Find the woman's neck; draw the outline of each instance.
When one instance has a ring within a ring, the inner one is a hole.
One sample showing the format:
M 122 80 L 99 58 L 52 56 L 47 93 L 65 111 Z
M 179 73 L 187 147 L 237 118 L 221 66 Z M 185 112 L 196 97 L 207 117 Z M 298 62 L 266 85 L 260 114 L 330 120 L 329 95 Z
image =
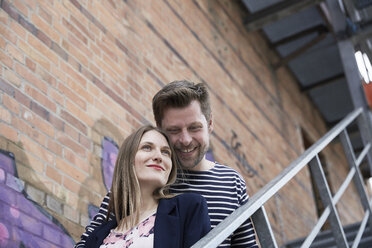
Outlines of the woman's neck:
M 153 194 L 153 190 L 149 190 L 141 189 L 141 197 L 140 216 L 140 220 L 142 216 L 143 217 L 146 217 L 147 214 L 151 214 L 151 213 L 156 211 L 158 204 L 158 200 L 156 199 L 155 198 Z M 143 216 L 144 214 L 145 216 Z

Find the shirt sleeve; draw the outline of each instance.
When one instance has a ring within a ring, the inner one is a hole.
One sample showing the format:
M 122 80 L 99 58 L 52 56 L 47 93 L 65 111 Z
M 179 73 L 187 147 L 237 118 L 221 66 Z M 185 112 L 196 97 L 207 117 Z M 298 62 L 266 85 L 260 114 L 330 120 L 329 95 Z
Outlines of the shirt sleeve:
M 93 218 L 88 226 L 86 226 L 85 231 L 81 236 L 80 241 L 75 244 L 74 248 L 82 248 L 86 247 L 85 243 L 87 239 L 93 231 L 105 221 L 107 215 L 109 199 L 109 193 L 107 193 L 107 194 L 103 199 L 102 203 L 101 203 L 99 211 Z
M 235 248 L 258 248 L 258 244 L 257 246 L 255 231 L 251 218 L 249 218 L 233 233 L 231 241 L 231 246 Z M 246 190 L 246 185 L 244 180 L 240 176 L 237 181 L 237 189 L 240 206 L 243 205 L 248 202 L 249 197 L 248 196 Z

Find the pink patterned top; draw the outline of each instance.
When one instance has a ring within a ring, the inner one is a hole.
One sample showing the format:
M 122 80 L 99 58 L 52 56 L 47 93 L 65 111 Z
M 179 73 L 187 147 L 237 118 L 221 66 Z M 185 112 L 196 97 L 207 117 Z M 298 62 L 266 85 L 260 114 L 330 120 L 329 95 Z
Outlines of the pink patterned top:
M 116 232 L 113 228 L 110 232 L 108 236 L 104 239 L 103 243 L 99 248 L 142 248 L 144 247 L 149 248 L 153 247 L 154 233 L 154 225 L 156 216 L 156 212 L 154 214 L 147 218 L 141 222 L 136 226 L 124 233 Z

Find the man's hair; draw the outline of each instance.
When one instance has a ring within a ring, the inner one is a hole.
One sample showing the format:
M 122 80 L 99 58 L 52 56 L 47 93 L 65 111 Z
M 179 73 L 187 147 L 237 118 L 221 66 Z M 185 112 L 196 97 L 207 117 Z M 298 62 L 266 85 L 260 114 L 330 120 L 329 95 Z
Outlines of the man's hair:
M 171 150 L 171 156 L 172 166 L 167 183 L 164 187 L 157 189 L 154 193 L 155 198 L 169 198 L 174 195 L 169 194 L 169 186 L 175 182 L 179 164 L 175 155 L 174 149 L 166 133 L 158 128 L 154 127 L 150 125 L 146 125 L 139 128 L 125 139 L 120 147 L 114 170 L 109 203 L 107 217 L 107 221 L 111 214 L 115 214 L 117 223 L 120 228 L 124 227 L 128 229 L 133 227 L 139 223 L 139 213 L 141 201 L 140 187 L 138 178 L 135 172 L 135 157 L 142 138 L 145 133 L 149 131 L 154 130 L 158 132 L 164 136 Z
M 192 82 L 185 80 L 179 81 L 174 81 L 168 84 L 161 89 L 153 98 L 152 102 L 153 112 L 157 126 L 161 128 L 161 123 L 164 116 L 164 112 L 170 107 L 175 108 L 180 108 L 187 107 L 193 100 L 197 100 L 200 104 L 201 110 L 208 123 L 211 116 L 211 111 L 209 94 L 205 83 L 200 83 L 196 84 Z

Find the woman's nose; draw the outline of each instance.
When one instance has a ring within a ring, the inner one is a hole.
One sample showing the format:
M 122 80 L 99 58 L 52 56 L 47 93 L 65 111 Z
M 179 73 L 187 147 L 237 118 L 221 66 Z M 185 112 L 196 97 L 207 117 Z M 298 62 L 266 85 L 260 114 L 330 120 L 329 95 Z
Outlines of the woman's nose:
M 162 158 L 161 151 L 157 150 L 155 150 L 153 156 L 153 160 L 159 163 L 162 162 Z

